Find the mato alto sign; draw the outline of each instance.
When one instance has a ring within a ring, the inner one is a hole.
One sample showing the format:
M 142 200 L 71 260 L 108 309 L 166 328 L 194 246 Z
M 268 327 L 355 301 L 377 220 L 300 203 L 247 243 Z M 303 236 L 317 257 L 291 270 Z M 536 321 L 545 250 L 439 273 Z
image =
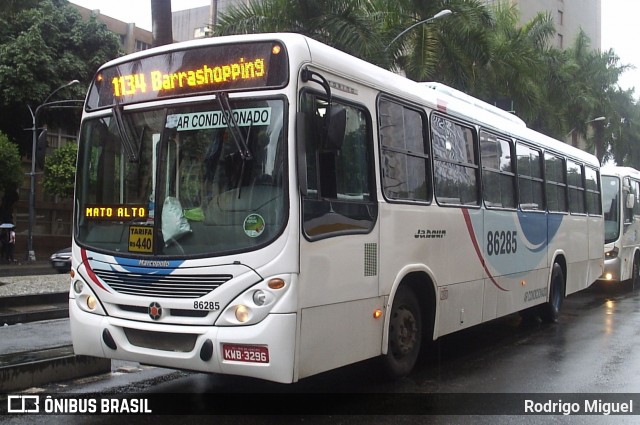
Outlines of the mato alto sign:
M 203 111 L 203 112 L 183 114 L 177 114 L 167 115 L 166 128 L 174 128 L 178 131 L 182 131 L 219 128 L 227 128 L 229 120 L 228 113 L 223 111 Z M 253 126 L 264 126 L 270 124 L 271 112 L 271 107 L 264 108 L 256 108 L 238 109 L 231 111 L 234 120 L 240 127 Z

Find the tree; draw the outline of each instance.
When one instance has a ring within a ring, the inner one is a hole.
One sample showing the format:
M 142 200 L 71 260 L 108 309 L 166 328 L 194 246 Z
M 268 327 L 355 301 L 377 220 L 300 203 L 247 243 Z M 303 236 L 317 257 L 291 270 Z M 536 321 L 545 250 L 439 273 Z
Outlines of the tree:
M 11 1 L 8 8 L 0 15 L 0 128 L 11 140 L 20 141 L 21 154 L 31 154 L 31 135 L 23 130 L 31 125 L 31 117 L 27 105 L 34 109 L 43 102 L 52 91 L 71 80 L 78 79 L 81 83 L 67 89 L 50 100 L 71 99 L 84 99 L 87 87 L 100 64 L 121 55 L 119 39 L 94 17 L 85 22 L 77 10 L 65 0 L 31 0 L 22 2 Z M 70 120 L 57 114 L 59 120 L 56 124 L 61 125 Z M 65 128 L 71 133 L 75 133 L 78 128 Z M 47 119 L 46 114 L 42 114 L 42 121 Z
M 0 132 L 0 171 L 0 190 L 3 194 L 2 201 L 0 208 L 0 222 L 12 222 L 13 208 L 14 203 L 19 199 L 17 189 L 23 181 L 23 171 L 21 167 L 21 160 L 17 146 L 9 141 L 8 137 Z
M 242 2 L 232 6 L 219 15 L 215 30 L 217 35 L 275 32 L 292 32 L 299 33 L 378 65 L 384 65 L 383 55 L 385 45 L 379 34 L 382 30 L 382 12 L 378 5 L 385 2 L 366 0 L 255 0 L 247 3 Z
M 52 154 L 46 157 L 43 180 L 43 185 L 44 191 L 50 194 L 61 196 L 63 198 L 69 198 L 73 196 L 76 165 L 77 147 L 75 143 L 68 143 L 60 148 L 55 150 Z
M 627 66 L 621 65 L 614 51 L 601 52 L 592 48 L 589 40 L 582 31 L 572 47 L 564 51 L 549 47 L 555 30 L 551 16 L 543 13 L 521 26 L 518 9 L 505 3 L 490 7 L 477 0 L 347 0 L 255 0 L 231 8 L 221 15 L 216 29 L 219 34 L 230 34 L 287 31 L 301 33 L 363 59 L 403 74 L 417 81 L 439 81 L 493 104 L 506 100 L 531 128 L 561 140 L 572 130 L 584 138 L 593 133 L 587 122 L 604 115 L 608 120 L 606 130 L 598 120 L 594 137 L 589 137 L 590 148 L 597 151 L 599 159 L 611 154 L 618 161 L 640 163 L 640 155 L 632 147 L 640 135 L 634 129 L 640 125 L 636 105 L 630 97 L 616 92 L 616 81 Z M 416 27 L 389 45 L 396 36 L 412 25 L 430 18 L 443 9 L 453 10 L 452 16 Z M 623 127 L 613 118 L 627 118 Z
M 502 3 L 491 9 L 495 20 L 494 28 L 488 36 L 488 56 L 485 64 L 479 64 L 476 74 L 480 76 L 474 85 L 471 93 L 491 103 L 500 104 L 508 110 L 513 110 L 528 123 L 534 121 L 545 104 L 545 71 L 547 64 L 545 57 L 550 49 L 547 47 L 555 32 L 552 19 L 549 14 L 540 13 L 524 25 L 520 25 L 520 14 L 515 6 Z
M 437 20 L 415 28 L 389 47 L 388 51 L 392 58 L 392 68 L 403 71 L 407 77 L 417 81 L 438 81 L 467 92 L 473 91 L 477 77 L 477 66 L 481 66 L 489 61 L 489 36 L 495 25 L 493 17 L 482 3 L 476 0 L 399 0 L 395 6 L 392 2 L 381 1 L 382 4 L 387 4 L 389 8 L 385 15 L 387 29 L 382 36 L 388 42 L 405 29 L 416 23 L 432 17 L 437 13 L 445 9 L 451 10 L 453 14 L 441 20 Z

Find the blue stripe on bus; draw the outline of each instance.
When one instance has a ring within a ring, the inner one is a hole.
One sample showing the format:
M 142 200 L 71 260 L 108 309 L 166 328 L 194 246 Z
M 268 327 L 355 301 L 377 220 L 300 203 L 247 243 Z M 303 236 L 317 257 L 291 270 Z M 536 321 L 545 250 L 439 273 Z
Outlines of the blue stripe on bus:
M 169 275 L 181 266 L 184 262 L 184 260 L 145 260 L 126 258 L 118 257 L 114 257 L 116 264 L 129 272 L 135 272 L 139 273 L 142 272 L 150 274 L 165 275 Z M 150 263 L 148 264 L 150 265 L 140 264 L 141 261 Z M 158 264 L 160 263 L 164 263 L 160 266 Z
M 529 249 L 532 252 L 540 252 L 546 249 L 549 243 L 556 235 L 561 225 L 564 216 L 560 214 L 546 213 L 535 213 L 518 211 L 517 215 L 520 226 L 524 234 L 525 239 L 534 247 Z

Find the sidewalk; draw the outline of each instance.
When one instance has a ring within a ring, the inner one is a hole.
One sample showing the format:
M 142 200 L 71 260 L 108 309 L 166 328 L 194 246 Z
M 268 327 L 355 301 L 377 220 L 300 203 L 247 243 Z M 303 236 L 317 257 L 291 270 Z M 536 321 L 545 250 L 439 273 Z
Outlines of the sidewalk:
M 109 372 L 111 368 L 110 360 L 91 357 L 74 355 L 70 337 L 69 319 L 53 319 L 60 316 L 60 303 L 67 304 L 57 298 L 68 298 L 70 279 L 69 274 L 58 274 L 47 261 L 37 261 L 30 263 L 0 264 L 0 312 L 15 317 L 20 314 L 34 314 L 36 310 L 44 315 L 36 321 L 28 323 L 5 324 L 0 323 L 0 392 L 18 391 L 43 384 Z M 44 305 L 29 305 L 24 303 L 24 295 L 38 295 Z M 45 314 L 48 307 L 51 314 Z M 56 299 L 48 299 L 54 295 Z M 53 320 L 42 320 L 48 318 Z
M 38 260 L 34 262 L 23 261 L 19 261 L 15 263 L 0 262 L 0 277 L 39 275 L 43 275 L 56 274 L 57 272 L 52 266 L 48 258 L 45 260 Z

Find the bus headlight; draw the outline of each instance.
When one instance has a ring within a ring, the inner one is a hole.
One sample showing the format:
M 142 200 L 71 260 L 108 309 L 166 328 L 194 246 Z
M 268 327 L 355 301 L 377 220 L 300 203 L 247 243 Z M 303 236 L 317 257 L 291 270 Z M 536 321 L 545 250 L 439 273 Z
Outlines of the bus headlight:
M 76 294 L 80 294 L 82 293 L 84 289 L 84 285 L 82 281 L 78 280 L 76 280 L 73 284 L 73 289 Z
M 253 295 L 253 300 L 256 305 L 260 307 L 261 306 L 265 305 L 267 301 L 267 294 L 262 290 L 256 290 Z
M 75 295 L 74 300 L 77 307 L 85 312 L 101 315 L 107 315 L 97 297 L 92 290 L 90 286 L 78 278 L 72 284 L 72 290 Z
M 97 299 L 92 295 L 91 295 L 86 298 L 86 304 L 89 310 L 94 311 L 97 305 Z
M 238 305 L 235 310 L 235 316 L 239 323 L 246 323 L 250 318 L 250 310 L 247 306 L 243 305 Z
M 269 314 L 280 299 L 287 293 L 289 286 L 286 279 L 278 277 L 263 281 L 246 290 L 228 305 L 222 312 L 214 324 L 220 326 L 245 325 L 249 325 L 257 323 L 261 321 Z

